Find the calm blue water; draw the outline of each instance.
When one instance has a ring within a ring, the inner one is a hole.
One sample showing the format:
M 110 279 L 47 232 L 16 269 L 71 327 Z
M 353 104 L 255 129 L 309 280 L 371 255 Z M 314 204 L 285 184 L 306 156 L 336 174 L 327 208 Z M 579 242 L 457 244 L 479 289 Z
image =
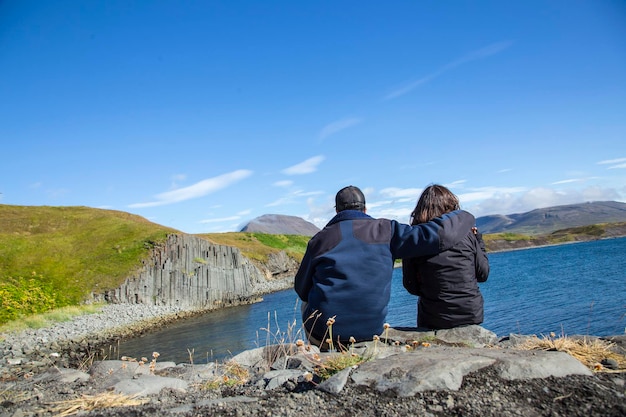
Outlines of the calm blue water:
M 485 319 L 483 326 L 501 336 L 511 333 L 530 334 L 587 334 L 600 336 L 622 334 L 626 331 L 626 238 L 614 239 L 489 254 L 491 270 L 488 282 L 479 285 L 485 300 Z M 159 352 L 161 361 L 189 362 L 191 352 L 195 363 L 204 363 L 234 355 L 244 350 L 277 342 L 282 338 L 286 341 L 294 340 L 300 337 L 299 302 L 293 289 L 266 295 L 264 301 L 253 305 L 227 308 L 182 321 L 141 337 L 123 342 L 119 345 L 119 356 L 150 357 L 153 351 Z M 409 295 L 402 286 L 401 270 L 397 268 L 394 272 L 391 301 L 387 321 L 393 326 L 415 326 L 417 297 Z

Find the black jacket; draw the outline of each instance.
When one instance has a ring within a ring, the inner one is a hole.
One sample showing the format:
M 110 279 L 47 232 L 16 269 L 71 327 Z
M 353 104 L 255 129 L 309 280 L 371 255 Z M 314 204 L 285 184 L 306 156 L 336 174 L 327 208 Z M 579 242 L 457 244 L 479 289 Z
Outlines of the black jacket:
M 303 314 L 303 325 L 317 339 L 323 341 L 326 336 L 328 318 L 336 317 L 332 330 L 333 342 L 337 339 L 347 342 L 351 336 L 359 340 L 371 340 L 373 336 L 382 333 L 391 291 L 391 284 L 394 260 L 406 257 L 435 254 L 455 246 L 470 230 L 476 220 L 471 214 L 463 211 L 455 211 L 427 223 L 411 226 L 386 219 L 375 219 L 360 211 L 346 210 L 337 214 L 327 225 L 310 240 L 305 254 L 295 278 L 294 289 L 302 300 L 308 303 Z M 320 313 L 319 317 L 310 318 L 314 312 Z
M 411 294 L 419 296 L 417 325 L 422 328 L 435 329 L 446 329 L 464 325 L 481 324 L 484 318 L 483 307 L 484 301 L 477 282 L 483 282 L 487 280 L 489 273 L 489 264 L 484 245 L 481 235 L 470 232 L 463 240 L 452 248 L 437 255 L 431 256 L 403 259 L 403 285 Z

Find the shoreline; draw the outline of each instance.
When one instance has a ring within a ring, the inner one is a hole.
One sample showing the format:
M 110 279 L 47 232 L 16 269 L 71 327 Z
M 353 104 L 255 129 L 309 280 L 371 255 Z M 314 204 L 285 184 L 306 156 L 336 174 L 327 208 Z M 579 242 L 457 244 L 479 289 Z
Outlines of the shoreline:
M 577 240 L 565 242 L 549 244 L 545 244 L 531 245 L 515 248 L 511 248 L 495 250 L 491 250 L 487 251 L 487 254 L 494 253 L 510 252 L 517 251 L 533 249 L 567 245 L 606 240 L 611 240 L 615 239 L 626 238 L 626 234 L 622 236 L 613 236 L 598 238 L 582 240 Z
M 284 277 L 273 281 L 269 281 L 261 285 L 248 301 L 217 307 L 205 308 L 199 307 L 159 306 L 143 304 L 104 304 L 95 312 L 76 316 L 67 321 L 53 323 L 48 326 L 37 329 L 26 329 L 18 331 L 0 333 L 0 375 L 7 364 L 33 362 L 37 365 L 42 365 L 46 362 L 50 362 L 50 357 L 59 358 L 61 365 L 69 367 L 78 363 L 85 357 L 106 357 L 106 346 L 110 350 L 113 345 L 124 339 L 139 337 L 149 331 L 158 329 L 177 321 L 210 312 L 240 305 L 251 304 L 263 301 L 264 295 L 289 288 L 292 284 L 293 277 Z

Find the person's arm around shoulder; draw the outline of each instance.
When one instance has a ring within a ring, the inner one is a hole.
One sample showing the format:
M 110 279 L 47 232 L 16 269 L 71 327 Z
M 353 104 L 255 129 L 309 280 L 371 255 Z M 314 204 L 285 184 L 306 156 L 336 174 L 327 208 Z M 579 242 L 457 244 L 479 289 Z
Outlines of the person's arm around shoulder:
M 483 240 L 482 235 L 475 227 L 474 230 L 474 234 L 476 239 L 475 256 L 475 271 L 476 277 L 478 282 L 483 282 L 487 281 L 490 271 L 490 267 L 486 251 L 485 245 Z
M 470 213 L 463 210 L 457 210 L 445 214 L 440 217 L 434 219 L 431 221 L 440 225 L 439 238 L 439 248 L 441 252 L 451 249 L 452 247 L 465 238 L 475 224 L 475 217 Z
M 395 258 L 408 258 L 418 256 L 425 256 L 434 255 L 451 248 L 467 236 L 474 224 L 475 220 L 473 215 L 468 212 L 461 210 L 457 210 L 452 212 L 447 213 L 428 222 L 411 226 L 394 221 L 391 222 L 394 226 L 391 248 Z

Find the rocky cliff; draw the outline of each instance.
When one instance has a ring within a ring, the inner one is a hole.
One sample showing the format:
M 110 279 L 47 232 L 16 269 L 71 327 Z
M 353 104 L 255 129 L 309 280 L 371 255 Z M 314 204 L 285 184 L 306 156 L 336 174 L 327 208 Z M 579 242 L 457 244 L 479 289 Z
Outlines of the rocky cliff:
M 182 234 L 171 234 L 164 244 L 154 248 L 150 257 L 139 272 L 129 278 L 118 288 L 94 295 L 94 300 L 115 303 L 146 304 L 187 308 L 210 309 L 253 302 L 262 294 L 286 288 L 291 285 L 290 277 L 294 276 L 298 263 L 283 253 L 271 256 L 268 264 L 254 264 L 240 253 L 238 248 L 215 244 L 198 237 Z

